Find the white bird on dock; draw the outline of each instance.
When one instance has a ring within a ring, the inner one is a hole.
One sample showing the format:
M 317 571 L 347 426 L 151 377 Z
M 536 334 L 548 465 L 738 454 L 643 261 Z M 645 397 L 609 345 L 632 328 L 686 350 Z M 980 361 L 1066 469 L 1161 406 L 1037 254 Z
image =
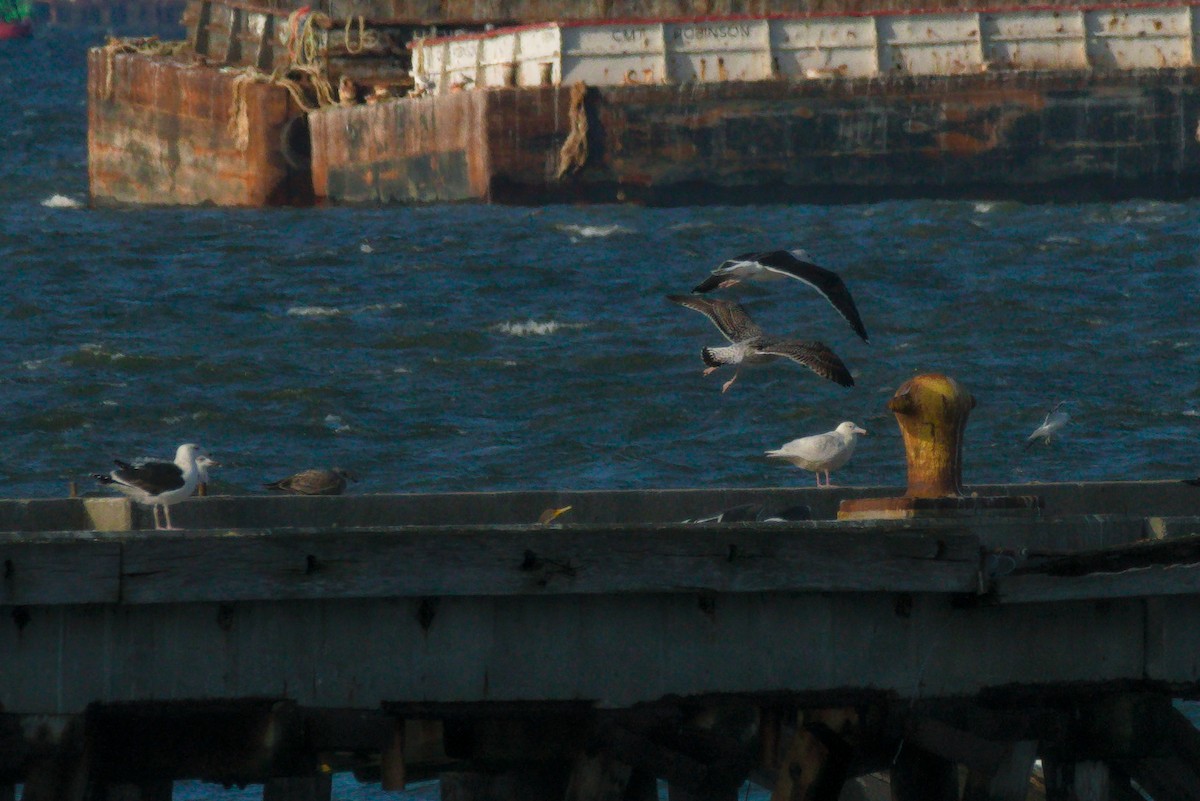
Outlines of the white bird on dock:
M 151 506 L 156 530 L 160 529 L 158 511 L 161 506 L 166 529 L 172 529 L 169 511 L 169 506 L 184 500 L 192 495 L 203 476 L 207 477 L 207 467 L 218 465 L 197 444 L 187 443 L 179 446 L 173 462 L 159 461 L 143 461 L 135 464 L 119 460 L 113 460 L 118 468 L 107 475 L 92 474 L 102 485 L 115 487 L 136 502 Z
M 326 496 L 339 495 L 344 491 L 347 481 L 357 482 L 357 477 L 349 471 L 338 467 L 330 469 L 310 469 L 302 471 L 280 480 L 265 484 L 265 488 L 301 495 L 322 495 Z
M 841 467 L 849 461 L 855 449 L 857 435 L 867 435 L 866 431 L 850 421 L 841 423 L 835 430 L 822 434 L 799 438 L 788 442 L 778 449 L 766 452 L 767 457 L 784 459 L 801 468 L 815 472 L 818 487 L 830 487 L 830 471 Z M 825 472 L 825 485 L 821 484 L 820 472 Z
M 693 289 L 694 293 L 703 293 L 732 286 L 743 281 L 768 281 L 795 278 L 813 288 L 826 299 L 864 341 L 869 342 L 866 330 L 850 293 L 843 281 L 836 273 L 816 264 L 805 250 L 795 249 L 745 253 L 725 261 L 712 271 L 711 275 Z
M 768 337 L 750 318 L 743 308 L 735 302 L 690 296 L 674 295 L 666 298 L 672 302 L 700 312 L 709 318 L 731 344 L 723 347 L 706 347 L 702 349 L 702 358 L 707 366 L 703 374 L 707 376 L 720 367 L 726 365 L 736 365 L 739 372 L 742 365 L 755 365 L 786 358 L 808 367 L 820 376 L 845 387 L 854 386 L 854 381 L 844 364 L 830 348 L 818 341 L 803 341 Z M 722 386 L 722 392 L 727 391 L 739 374 L 735 370 L 735 376 Z
M 1049 444 L 1053 436 L 1070 421 L 1070 415 L 1060 408 L 1067 402 L 1063 401 L 1056 404 L 1046 416 L 1043 423 L 1027 438 L 1025 449 L 1030 448 L 1037 439 L 1042 439 L 1044 443 Z

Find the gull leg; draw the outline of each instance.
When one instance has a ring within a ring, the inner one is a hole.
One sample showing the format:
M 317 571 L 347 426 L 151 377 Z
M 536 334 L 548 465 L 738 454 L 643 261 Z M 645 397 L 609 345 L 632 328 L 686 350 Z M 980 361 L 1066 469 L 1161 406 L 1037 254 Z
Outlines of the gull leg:
M 715 367 L 708 367 L 703 371 L 702 375 L 707 376 L 719 368 Z
M 154 527 L 155 530 L 160 530 L 159 508 L 157 504 L 151 504 Z
M 736 370 L 734 376 L 722 386 L 722 393 L 726 392 L 733 384 L 736 380 L 738 376 L 740 369 Z
M 168 530 L 173 529 L 173 525 L 171 523 L 169 512 L 169 506 L 164 504 L 162 508 L 166 521 L 166 527 Z
M 723 281 L 719 284 L 717 288 L 721 289 L 730 287 L 739 283 L 740 279 L 736 278 L 728 278 Z
M 818 471 L 814 471 L 815 475 L 816 483 L 816 487 L 821 488 L 822 487 L 821 480 L 821 470 L 816 470 Z

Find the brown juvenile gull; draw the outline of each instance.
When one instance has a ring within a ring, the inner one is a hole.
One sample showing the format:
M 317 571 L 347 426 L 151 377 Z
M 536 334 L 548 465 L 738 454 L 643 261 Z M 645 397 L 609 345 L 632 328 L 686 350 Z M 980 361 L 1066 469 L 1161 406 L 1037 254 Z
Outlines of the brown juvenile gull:
M 796 279 L 813 288 L 825 298 L 863 340 L 869 342 L 868 336 L 852 297 L 842 279 L 834 272 L 815 264 L 805 250 L 796 249 L 791 251 L 782 250 L 745 253 L 725 261 L 715 269 L 709 277 L 693 289 L 693 293 L 703 293 L 735 285 L 742 281 L 766 281 L 790 278 Z
M 118 468 L 107 475 L 92 474 L 102 485 L 115 487 L 136 502 L 151 506 L 156 530 L 160 528 L 158 511 L 161 506 L 167 530 L 172 528 L 169 512 L 169 506 L 184 500 L 192 495 L 208 467 L 218 465 L 198 445 L 187 443 L 179 446 L 173 462 L 159 461 L 143 461 L 135 464 L 119 460 L 113 460 Z
M 788 442 L 778 449 L 766 452 L 767 457 L 784 459 L 801 468 L 815 472 L 818 487 L 831 487 L 829 474 L 831 470 L 838 469 L 848 462 L 855 449 L 856 435 L 868 433 L 851 422 L 846 421 L 830 432 L 801 438 Z M 821 484 L 820 473 L 825 472 L 825 485 Z
M 703 375 L 708 375 L 723 365 L 738 365 L 734 376 L 721 387 L 723 393 L 734 383 L 742 365 L 756 365 L 786 358 L 808 367 L 820 376 L 845 387 L 853 386 L 854 382 L 843 362 L 822 342 L 783 339 L 765 335 L 739 304 L 729 301 L 692 296 L 672 295 L 668 300 L 706 315 L 730 342 L 728 346 L 702 348 L 702 357 L 707 367 Z
M 340 495 L 345 488 L 347 480 L 357 482 L 357 477 L 349 471 L 337 467 L 330 469 L 308 469 L 277 481 L 263 485 L 268 489 L 303 495 Z

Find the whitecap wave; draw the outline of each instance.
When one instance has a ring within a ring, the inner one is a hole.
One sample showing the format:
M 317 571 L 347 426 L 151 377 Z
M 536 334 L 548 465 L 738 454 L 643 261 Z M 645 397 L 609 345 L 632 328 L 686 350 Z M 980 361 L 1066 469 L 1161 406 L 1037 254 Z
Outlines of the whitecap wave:
M 286 312 L 288 316 L 313 317 L 323 317 L 336 316 L 344 313 L 341 309 L 336 307 L 314 306 L 297 306 L 289 308 Z
M 1187 409 L 1182 412 L 1182 415 L 1188 417 L 1200 417 L 1200 410 L 1194 409 Z
M 583 238 L 605 238 L 622 233 L 632 233 L 632 230 L 616 224 L 608 225 L 588 225 L 567 224 L 559 226 L 559 230 Z
M 58 194 L 54 194 L 40 202 L 41 205 L 48 208 L 65 209 L 77 209 L 83 206 L 82 202 L 74 198 L 64 195 Z
M 324 420 L 327 427 L 335 433 L 342 433 L 351 430 L 351 426 L 345 422 L 339 415 L 331 414 L 327 414 Z
M 507 321 L 494 326 L 493 330 L 506 335 L 519 337 L 540 336 L 551 335 L 560 331 L 583 328 L 584 324 L 561 323 L 553 320 L 541 321 L 530 319 L 523 321 Z

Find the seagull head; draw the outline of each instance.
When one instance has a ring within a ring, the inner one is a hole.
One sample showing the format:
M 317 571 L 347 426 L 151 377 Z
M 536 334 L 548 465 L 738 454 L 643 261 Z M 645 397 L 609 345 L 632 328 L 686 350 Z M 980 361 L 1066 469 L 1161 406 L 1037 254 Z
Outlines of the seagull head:
M 841 423 L 835 430 L 845 438 L 852 438 L 856 435 L 868 435 L 867 431 L 859 427 L 853 422 L 847 421 Z

